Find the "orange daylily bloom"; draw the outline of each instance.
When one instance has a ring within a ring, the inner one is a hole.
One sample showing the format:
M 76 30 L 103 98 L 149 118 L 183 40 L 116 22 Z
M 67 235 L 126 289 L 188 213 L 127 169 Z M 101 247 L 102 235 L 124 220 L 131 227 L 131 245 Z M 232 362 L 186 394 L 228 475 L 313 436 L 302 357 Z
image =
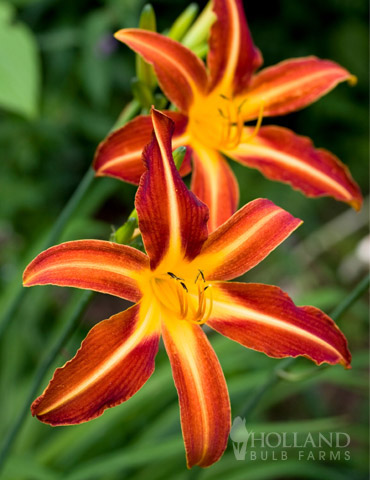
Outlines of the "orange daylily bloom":
M 86 240 L 67 242 L 44 251 L 29 264 L 24 273 L 24 286 L 49 284 L 89 289 L 117 296 L 137 303 L 129 309 L 102 322 L 92 328 L 73 359 L 57 370 L 45 391 L 32 405 L 31 410 L 41 421 L 54 425 L 75 424 L 93 419 L 109 408 L 130 398 L 151 376 L 161 334 L 170 360 L 180 405 L 181 420 L 188 465 L 209 466 L 219 459 L 226 447 L 230 426 L 230 405 L 226 383 L 218 360 L 201 327 L 202 323 L 247 347 L 277 358 L 303 355 L 318 363 L 341 364 L 349 368 L 351 358 L 345 337 L 330 318 L 314 307 L 296 307 L 286 293 L 274 286 L 226 282 L 246 272 L 261 261 L 300 225 L 301 221 L 267 200 L 259 199 L 247 204 L 208 237 L 207 231 L 208 209 L 192 192 L 188 191 L 174 165 L 171 152 L 172 120 L 154 109 L 152 113 L 154 134 L 143 155 L 146 170 L 142 176 L 136 198 L 139 225 L 147 255 L 127 246 L 104 241 Z
M 210 209 L 209 228 L 211 232 L 229 218 L 237 209 L 239 194 L 237 182 L 224 156 L 228 157 L 246 166 L 259 169 L 267 178 L 287 183 L 310 197 L 329 195 L 360 209 L 362 201 L 361 193 L 346 167 L 331 153 L 322 149 L 316 149 L 308 138 L 296 135 L 288 129 L 276 126 L 261 126 L 262 117 L 281 115 L 300 109 L 315 101 L 343 81 L 354 82 L 355 78 L 345 69 L 333 62 L 312 57 L 291 59 L 255 73 L 262 63 L 262 58 L 252 41 L 244 13 L 241 0 L 214 0 L 214 10 L 217 17 L 210 34 L 207 67 L 187 48 L 163 35 L 138 29 L 119 30 L 114 37 L 126 44 L 154 66 L 162 90 L 177 107 L 180 112 L 166 112 L 176 123 L 173 148 L 185 144 L 192 155 L 194 169 L 191 189 Z M 143 146 L 150 141 L 151 125 L 149 117 L 139 116 L 129 124 L 110 135 L 98 148 L 94 163 L 97 175 L 107 175 L 137 184 L 144 170 L 140 159 Z M 255 127 L 244 126 L 244 122 L 254 120 L 258 121 Z M 189 162 L 183 166 L 182 174 L 189 173 Z

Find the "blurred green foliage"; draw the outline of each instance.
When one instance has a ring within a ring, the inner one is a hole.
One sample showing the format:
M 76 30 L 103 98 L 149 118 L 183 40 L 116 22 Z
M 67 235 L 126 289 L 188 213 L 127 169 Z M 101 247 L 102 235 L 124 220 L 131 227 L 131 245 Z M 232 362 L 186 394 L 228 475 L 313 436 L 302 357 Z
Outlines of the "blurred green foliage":
M 2 3 L 0 7 L 0 63 L 1 67 L 0 84 L 0 105 L 5 108 L 22 114 L 29 118 L 33 118 L 37 114 L 40 85 L 40 69 L 38 47 L 32 33 L 26 26 L 13 23 L 13 17 L 15 13 L 13 7 L 6 3 Z
M 143 0 L 112 0 L 68 2 L 53 0 L 16 0 L 0 4 L 0 66 L 9 65 L 9 76 L 0 73 L 0 148 L 3 156 L 0 165 L 0 289 L 0 306 L 4 307 L 14 287 L 19 285 L 21 268 L 39 251 L 39 245 L 91 162 L 96 147 L 110 129 L 126 103 L 132 98 L 130 90 L 136 61 L 131 51 L 113 39 L 114 30 L 137 25 Z M 257 479 L 366 479 L 367 475 L 368 420 L 367 372 L 367 303 L 361 298 L 343 318 L 341 324 L 354 355 L 353 370 L 349 372 L 336 366 L 300 383 L 280 382 L 263 398 L 247 422 L 249 431 L 343 431 L 351 434 L 350 461 L 299 461 L 294 457 L 287 461 L 235 461 L 231 443 L 223 459 L 211 469 L 186 471 L 176 394 L 166 356 L 161 348 L 154 376 L 134 398 L 85 425 L 52 429 L 29 416 L 3 473 L 4 480 L 101 479 Z M 288 58 L 313 54 L 339 62 L 359 78 L 356 88 L 341 85 L 310 108 L 273 121 L 311 137 L 317 146 L 334 151 L 349 167 L 367 197 L 368 193 L 368 53 L 367 4 L 362 0 L 279 0 L 275 2 L 244 2 L 254 40 L 264 54 L 265 66 Z M 305 221 L 303 227 L 243 280 L 276 284 L 289 291 L 298 304 L 313 304 L 330 312 L 358 280 L 367 267 L 361 261 L 349 274 L 343 261 L 354 262 L 357 247 L 367 231 L 366 205 L 363 214 L 348 213 L 348 207 L 328 198 L 309 200 L 286 186 L 265 180 L 260 173 L 232 163 L 241 187 L 241 205 L 256 197 L 267 197 Z M 1 342 L 1 433 L 2 439 L 23 404 L 37 368 L 50 341 L 58 335 L 80 297 L 80 292 L 49 287 L 36 287 L 21 306 Z M 134 187 L 109 178 L 97 179 L 61 239 L 108 238 L 113 224 L 119 227 L 133 208 Z M 234 416 L 241 415 L 251 395 L 264 381 L 277 362 L 216 335 L 209 335 L 226 374 Z M 76 333 L 56 361 L 56 367 L 72 356 L 91 325 L 126 307 L 117 299 L 100 295 L 95 298 Z M 166 29 L 189 4 L 185 1 L 159 0 L 154 3 L 159 31 Z M 308 247 L 319 238 L 323 246 L 316 257 Z M 305 370 L 309 362 L 299 359 L 296 368 Z M 20 96 L 11 94 L 14 87 Z

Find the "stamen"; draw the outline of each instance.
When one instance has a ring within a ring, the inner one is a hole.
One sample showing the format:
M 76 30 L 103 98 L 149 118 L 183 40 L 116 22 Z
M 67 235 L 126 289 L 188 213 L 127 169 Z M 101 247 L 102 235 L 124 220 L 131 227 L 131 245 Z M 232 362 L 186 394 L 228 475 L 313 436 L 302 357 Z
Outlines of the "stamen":
M 167 272 L 167 273 L 171 278 L 181 281 L 185 280 L 184 279 L 177 276 L 173 273 L 171 272 Z
M 180 305 L 180 317 L 181 319 L 185 319 L 187 315 L 188 311 L 188 304 L 187 300 L 184 295 L 185 295 L 183 290 L 177 286 L 177 294 L 179 299 Z
M 226 117 L 222 110 L 218 109 L 221 116 L 226 120 L 226 124 L 222 130 L 220 142 L 221 147 L 228 149 L 232 149 L 236 147 L 240 142 L 242 134 L 244 124 L 243 119 L 241 115 L 241 110 L 242 106 L 246 100 L 244 100 L 237 108 L 233 100 L 222 94 L 218 95 L 223 99 L 227 101 L 227 112 Z
M 202 289 L 198 282 L 198 307 L 197 312 L 195 318 L 197 320 L 201 320 L 203 316 L 204 306 L 204 298 L 205 300 L 204 293 L 204 289 Z
M 154 278 L 151 283 L 154 295 L 164 308 L 168 310 L 178 318 L 194 324 L 202 325 L 209 319 L 213 306 L 213 297 L 210 289 L 211 285 L 206 283 L 205 277 L 202 270 L 199 269 L 195 279 L 197 294 L 190 288 L 190 293 L 185 281 L 172 272 L 166 272 L 170 279 L 164 275 Z
M 262 101 L 260 107 L 258 117 L 258 119 L 255 127 L 254 130 L 251 135 L 247 137 L 245 141 L 247 142 L 252 140 L 252 139 L 256 137 L 260 129 L 262 122 L 263 118 L 264 106 L 264 101 Z
M 209 292 L 210 294 L 209 305 L 209 309 L 207 314 L 203 319 L 203 323 L 206 323 L 209 319 L 211 315 L 213 307 L 213 297 L 212 288 L 210 288 Z M 208 285 L 207 288 L 210 287 L 213 287 L 210 285 Z
M 202 290 L 198 282 L 198 308 L 191 319 L 188 320 L 189 322 L 194 324 L 201 325 L 207 322 L 212 312 L 213 306 L 213 295 L 211 289 L 212 285 L 207 285 Z M 208 288 L 210 293 L 209 298 L 209 307 L 206 315 L 207 304 L 205 292 Z M 194 307 L 193 310 L 194 313 Z
M 239 104 L 238 109 L 238 113 L 241 113 L 242 108 L 246 102 L 247 100 L 247 98 L 246 98 Z
M 232 117 L 232 112 L 230 106 L 230 102 L 228 102 L 227 107 L 227 112 L 228 118 L 226 135 L 227 142 L 226 140 L 227 145 L 229 145 L 232 131 L 233 123 L 234 125 L 234 120 Z M 232 102 L 231 105 L 233 105 Z
M 196 275 L 195 281 L 194 283 L 196 284 L 198 280 L 198 279 L 201 275 L 203 282 L 205 282 L 205 278 L 203 273 L 202 270 L 199 269 L 198 272 L 197 277 Z

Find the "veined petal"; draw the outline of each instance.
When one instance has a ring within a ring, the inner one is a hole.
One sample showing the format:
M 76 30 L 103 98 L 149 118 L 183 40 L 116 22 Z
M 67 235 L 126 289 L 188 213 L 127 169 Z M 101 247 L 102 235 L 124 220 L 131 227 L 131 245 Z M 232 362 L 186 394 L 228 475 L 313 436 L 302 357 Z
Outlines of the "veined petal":
M 248 92 L 245 96 L 246 100 L 243 105 L 242 114 L 246 121 L 257 117 L 262 105 L 264 116 L 271 116 L 282 115 L 302 108 L 314 102 L 334 88 L 339 82 L 348 81 L 353 83 L 357 80 L 345 69 L 332 61 L 319 59 L 313 56 L 287 60 L 265 69 L 255 75 L 251 82 Z
M 213 305 L 212 316 L 207 323 L 211 327 L 227 337 L 249 348 L 263 352 L 270 356 L 279 358 L 289 356 L 295 357 L 301 355 L 306 357 L 318 364 L 325 362 L 332 364 L 339 363 L 349 369 L 351 358 L 345 337 L 330 317 L 318 309 L 310 306 L 297 307 L 285 292 L 274 286 L 258 284 L 228 283 L 216 282 L 213 285 Z
M 266 199 L 256 199 L 237 211 L 229 220 L 210 235 L 204 244 L 199 256 L 194 261 L 207 279 L 225 280 L 232 279 L 241 275 L 255 266 L 261 261 L 282 242 L 301 224 L 301 220 L 294 217 L 287 212 Z
M 204 94 L 207 86 L 207 74 L 204 65 L 200 59 L 188 49 L 178 42 L 157 33 L 139 29 L 124 29 L 119 31 L 115 35 L 116 39 L 126 44 L 137 53 L 139 53 L 148 63 L 152 64 L 157 75 L 160 86 L 165 94 L 182 112 L 186 113 L 192 102 L 193 98 L 197 93 Z
M 246 90 L 248 86 L 252 72 L 262 64 L 262 58 L 260 52 L 254 45 L 246 20 L 241 0 L 214 0 L 214 4 L 213 8 L 217 18 L 211 29 L 207 62 L 210 72 L 210 89 L 212 90 L 219 85 L 224 94 L 236 95 Z
M 209 209 L 209 219 L 208 226 L 209 232 L 213 231 L 221 225 L 236 211 L 239 200 L 239 189 L 238 184 L 232 171 L 227 162 L 220 153 L 202 145 L 197 142 L 192 142 L 193 158 L 193 172 L 192 176 L 191 189 L 199 199 L 207 205 Z
M 219 459 L 227 446 L 227 441 L 230 429 L 230 408 L 228 392 L 222 370 L 214 351 L 201 328 L 186 321 L 170 318 L 163 323 L 162 328 L 163 339 L 171 364 L 175 384 L 179 397 L 181 422 L 187 458 L 187 463 L 189 468 L 195 465 L 206 467 L 211 465 Z
M 353 179 L 347 167 L 336 157 L 331 153 L 323 149 L 315 149 L 309 138 L 300 136 L 285 128 L 274 126 L 267 126 L 261 128 L 256 136 L 252 135 L 253 128 L 245 128 L 242 140 L 238 147 L 224 153 L 243 164 L 258 169 L 268 178 L 288 183 L 294 188 L 302 191 L 305 195 L 315 197 L 327 195 L 331 196 L 338 200 L 347 202 L 357 210 L 361 209 L 362 199 L 360 189 Z
M 148 257 L 140 251 L 130 247 L 105 241 L 93 240 L 81 240 L 63 243 L 52 247 L 38 255 L 26 268 L 23 277 L 24 286 L 43 285 L 48 284 L 88 289 L 117 296 L 135 302 L 142 297 L 137 281 L 140 277 L 149 267 Z
M 111 176 L 134 184 L 138 184 L 141 176 L 145 170 L 144 164 L 142 160 L 142 153 L 145 146 L 150 142 L 153 129 L 153 125 L 150 115 L 146 116 L 139 116 L 123 127 L 115 131 L 100 143 L 96 152 L 93 165 L 96 172 L 97 176 Z M 187 145 L 188 139 L 185 133 L 187 122 L 187 117 L 177 112 L 165 111 L 164 113 L 172 119 L 175 123 L 175 128 L 173 136 L 173 149 Z M 180 174 L 185 175 L 189 173 L 191 169 L 190 160 L 190 151 L 186 155 L 180 170 Z
M 172 156 L 171 143 L 173 121 L 161 113 L 153 109 L 152 116 L 154 131 L 153 140 L 144 151 L 143 156 L 147 170 L 141 178 L 135 201 L 139 219 L 139 226 L 150 261 L 151 269 L 155 269 L 158 264 L 165 258 L 171 263 L 184 259 L 191 260 L 198 254 L 207 236 L 208 208 L 196 198 L 194 194 L 187 189 L 175 167 Z
M 158 348 L 159 339 L 158 318 L 154 320 L 152 309 L 145 309 L 136 305 L 129 309 L 101 322 L 91 329 L 76 355 L 73 359 L 55 371 L 53 378 L 42 395 L 34 401 L 31 407 L 32 414 L 42 421 L 54 425 L 76 424 L 90 420 L 102 414 L 105 409 L 120 404 L 128 399 L 141 388 L 154 371 L 154 361 Z

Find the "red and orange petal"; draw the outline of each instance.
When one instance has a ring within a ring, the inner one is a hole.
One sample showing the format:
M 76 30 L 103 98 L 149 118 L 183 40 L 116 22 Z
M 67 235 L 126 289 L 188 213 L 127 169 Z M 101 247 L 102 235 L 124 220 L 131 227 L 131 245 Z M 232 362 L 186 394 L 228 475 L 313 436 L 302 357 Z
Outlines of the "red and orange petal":
M 186 321 L 174 321 L 170 318 L 168 322 L 164 321 L 162 328 L 163 339 L 171 364 L 175 384 L 179 398 L 181 422 L 186 452 L 188 469 L 195 465 L 203 467 L 210 466 L 221 457 L 226 447 L 230 428 L 230 408 L 228 392 L 222 370 L 215 353 L 201 328 Z
M 153 321 L 150 311 L 140 312 L 140 307 L 136 305 L 127 310 L 101 322 L 91 329 L 76 355 L 73 359 L 55 371 L 53 378 L 42 395 L 34 401 L 31 407 L 32 414 L 43 422 L 53 425 L 75 424 L 88 421 L 102 414 L 105 409 L 120 404 L 128 399 L 141 388 L 151 375 L 154 370 L 154 360 L 158 349 L 159 337 L 159 331 L 153 327 Z
M 152 116 L 154 131 L 153 140 L 145 149 L 143 155 L 147 170 L 142 176 L 135 203 L 139 219 L 139 227 L 143 237 L 144 244 L 150 260 L 151 269 L 155 269 L 158 264 L 163 261 L 166 255 L 171 263 L 184 259 L 191 260 L 198 254 L 207 236 L 208 208 L 196 198 L 194 194 L 187 189 L 175 167 L 172 156 L 171 141 L 173 126 L 173 121 L 161 113 L 153 109 Z
M 150 142 L 152 136 L 153 126 L 151 116 L 147 116 L 139 116 L 123 127 L 115 131 L 100 143 L 95 155 L 93 166 L 98 176 L 111 176 L 130 183 L 139 184 L 140 178 L 145 169 L 142 157 L 143 148 Z M 167 111 L 163 112 L 175 122 L 175 128 L 173 136 L 173 149 L 186 145 L 188 140 L 185 132 L 187 125 L 187 117 L 177 112 Z M 189 173 L 191 169 L 190 160 L 190 152 L 188 151 L 182 164 L 180 171 L 181 176 Z
M 345 81 L 355 82 L 357 80 L 347 70 L 332 61 L 319 59 L 313 56 L 308 57 L 292 59 L 281 62 L 274 66 L 264 69 L 253 77 L 247 95 L 247 100 L 243 105 L 242 113 L 244 120 L 249 120 L 257 117 L 263 104 L 264 116 L 273 116 L 282 115 L 302 108 L 314 102 L 334 88 L 339 83 Z
M 249 348 L 260 351 L 272 357 L 280 358 L 290 356 L 295 357 L 300 355 L 308 358 L 319 364 L 326 362 L 330 364 L 340 364 L 350 369 L 351 356 L 347 346 L 347 342 L 343 334 L 331 319 L 319 309 L 309 306 L 297 307 L 285 292 L 274 286 L 254 284 L 213 282 L 213 305 L 212 316 L 206 324 L 227 337 Z
M 256 199 L 237 211 L 229 220 L 210 235 L 204 244 L 199 256 L 194 260 L 203 272 L 207 280 L 227 280 L 236 278 L 252 268 L 260 262 L 295 230 L 303 222 L 266 199 Z
M 247 89 L 252 74 L 262 63 L 262 58 L 260 52 L 254 45 L 246 20 L 241 0 L 214 0 L 213 4 L 213 8 L 217 18 L 211 29 L 211 33 L 209 41 L 209 51 L 207 59 L 207 63 L 209 70 L 209 89 L 212 90 L 220 85 L 225 95 L 239 95 Z
M 149 63 L 153 65 L 161 88 L 165 94 L 182 112 L 186 113 L 194 98 L 197 93 L 205 94 L 207 86 L 207 75 L 205 67 L 202 61 L 188 49 L 178 42 L 157 33 L 138 29 L 124 29 L 119 31 L 115 35 L 116 39 L 126 44 L 133 50 L 144 58 Z
M 43 285 L 48 284 L 62 286 L 67 286 L 92 290 L 117 296 L 135 302 L 141 299 L 142 295 L 136 280 L 149 268 L 148 256 L 133 248 L 105 241 L 93 240 L 80 240 L 65 243 L 52 247 L 38 255 L 26 268 L 23 277 L 24 286 Z
M 209 212 L 208 231 L 212 232 L 226 221 L 237 210 L 239 199 L 239 190 L 237 181 L 232 171 L 227 162 L 220 153 L 198 143 L 192 142 L 193 166 L 191 189 L 198 198 L 208 206 Z
M 261 128 L 256 136 L 248 141 L 254 129 L 245 127 L 242 140 L 238 147 L 225 153 L 232 158 L 247 166 L 260 170 L 267 178 L 288 183 L 294 188 L 302 191 L 305 195 L 313 197 L 328 195 L 340 201 L 347 202 L 357 210 L 361 209 L 362 197 L 360 189 L 352 177 L 347 167 L 336 157 L 331 153 L 322 149 L 316 149 L 309 138 L 296 135 L 288 129 L 275 126 L 267 126 Z

